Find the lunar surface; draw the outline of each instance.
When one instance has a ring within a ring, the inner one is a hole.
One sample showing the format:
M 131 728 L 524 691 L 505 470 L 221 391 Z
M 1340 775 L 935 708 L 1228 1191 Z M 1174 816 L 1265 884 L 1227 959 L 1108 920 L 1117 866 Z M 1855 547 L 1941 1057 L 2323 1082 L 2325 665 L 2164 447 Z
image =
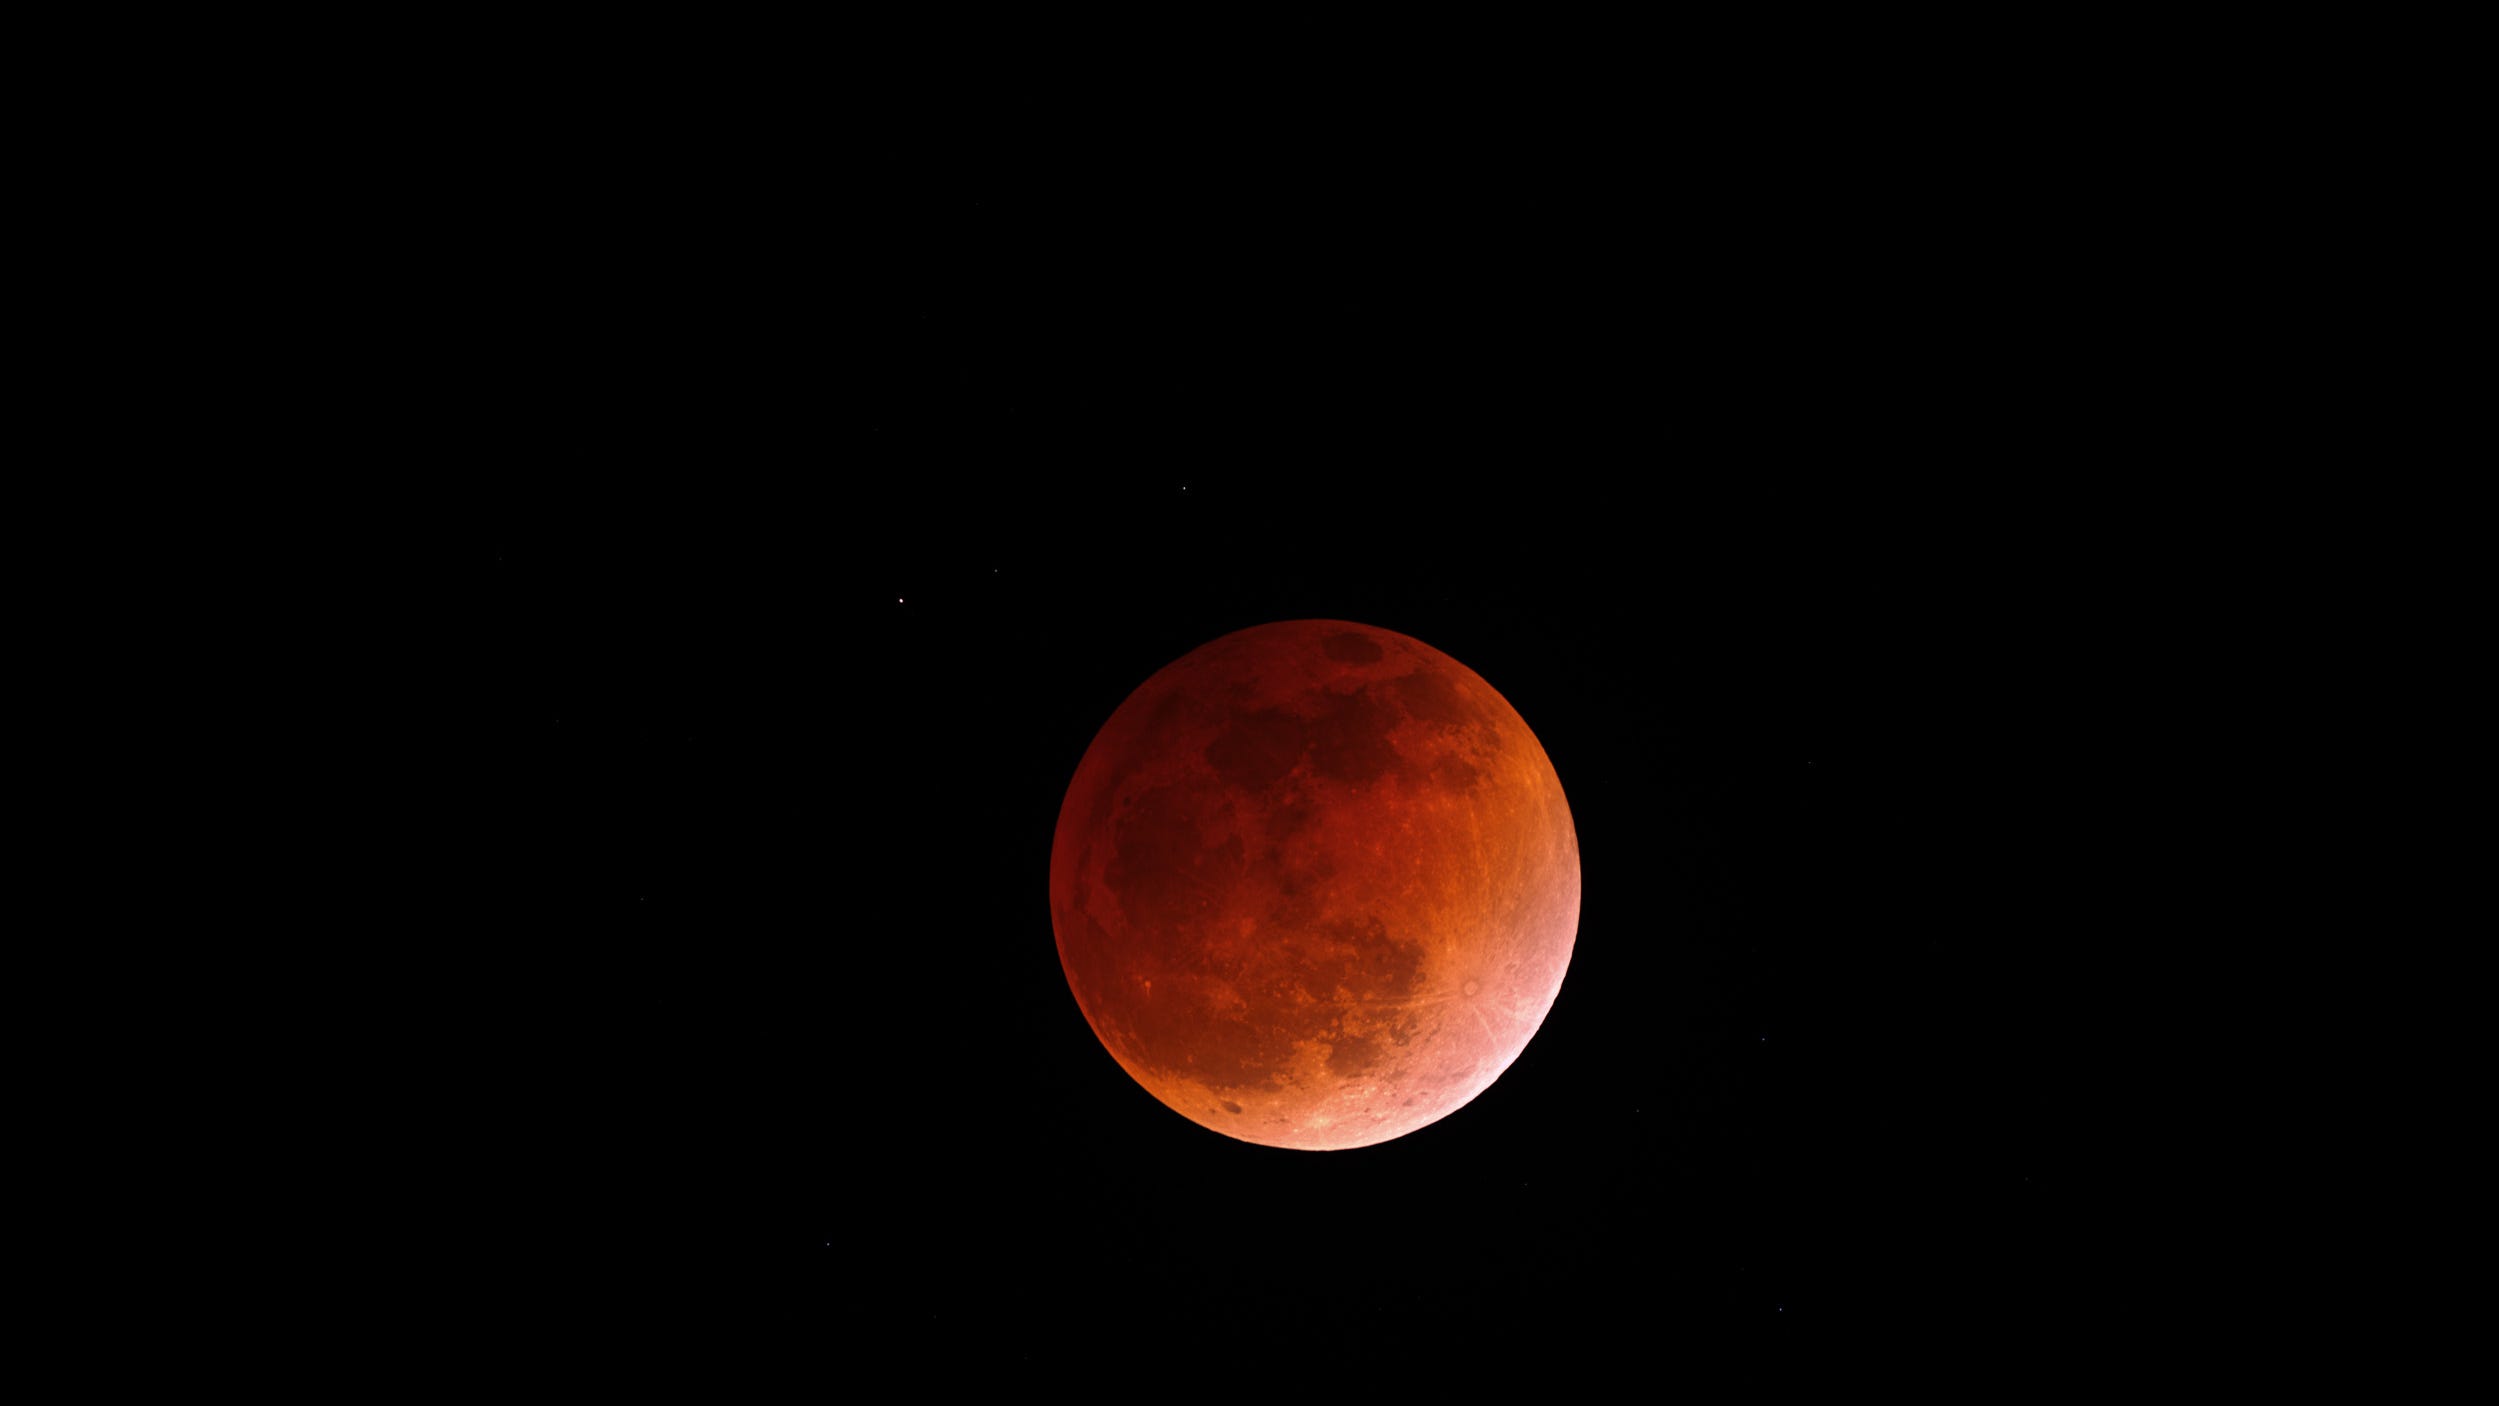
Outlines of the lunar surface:
M 1555 1002 L 1575 944 L 1582 887 L 1577 839 L 1559 778 L 1533 732 L 1502 696 L 1457 660 L 1405 635 L 1339 621 L 1291 621 L 1245 630 L 1208 643 L 1153 675 L 1113 713 L 1080 763 L 1057 819 L 1049 894 L 1059 954 L 1074 997 L 1106 1049 L 1129 1075 L 1171 1109 L 1212 1130 L 1249 1142 L 1301 1149 L 1349 1149 L 1391 1140 L 1441 1119 L 1476 1098 L 1519 1056 Z

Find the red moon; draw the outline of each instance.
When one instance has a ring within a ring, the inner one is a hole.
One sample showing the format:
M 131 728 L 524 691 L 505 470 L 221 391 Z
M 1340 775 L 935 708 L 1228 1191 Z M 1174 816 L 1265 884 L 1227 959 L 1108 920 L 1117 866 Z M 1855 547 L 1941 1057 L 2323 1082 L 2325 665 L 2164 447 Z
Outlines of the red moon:
M 1555 1002 L 1574 947 L 1582 892 L 1577 839 L 1560 780 L 1537 738 L 1506 700 L 1468 667 L 1415 639 L 1365 625 L 1307 619 L 1249 628 L 1204 645 L 1154 674 L 1113 713 L 1081 761 L 1058 815 L 1049 893 L 1059 955 L 1075 999 L 1108 1052 L 1145 1089 L 1182 1116 L 1234 1139 L 1294 1149 L 1348 1149 L 1389 1141 L 1448 1116 L 1488 1088 L 1522 1052 Z

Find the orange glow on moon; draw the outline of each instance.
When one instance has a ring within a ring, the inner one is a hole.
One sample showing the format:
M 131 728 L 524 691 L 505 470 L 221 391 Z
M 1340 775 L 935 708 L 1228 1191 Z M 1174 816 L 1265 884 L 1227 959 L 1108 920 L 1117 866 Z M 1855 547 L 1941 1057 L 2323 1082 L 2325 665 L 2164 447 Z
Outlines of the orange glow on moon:
M 1405 635 L 1339 621 L 1291 621 L 1248 629 L 1208 643 L 1153 675 L 1115 711 L 1080 762 L 1056 823 L 1049 894 L 1059 953 L 1074 997 L 1106 1049 L 1139 1084 L 1182 1116 L 1233 1138 L 1292 1149 L 1343 1149 L 1385 1142 L 1436 1121 L 1476 1098 L 1518 1057 L 1555 1002 L 1575 944 L 1582 883 L 1575 831 L 1559 779 L 1534 733 L 1500 694 L 1457 660 Z

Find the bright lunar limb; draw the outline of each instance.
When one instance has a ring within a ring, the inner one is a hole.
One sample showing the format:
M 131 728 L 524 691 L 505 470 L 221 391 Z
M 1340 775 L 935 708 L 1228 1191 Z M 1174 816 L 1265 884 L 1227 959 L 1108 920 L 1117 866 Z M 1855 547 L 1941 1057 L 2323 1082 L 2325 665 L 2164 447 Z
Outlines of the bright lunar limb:
M 1214 640 L 1154 674 L 1123 703 L 1094 739 L 1067 792 L 1054 836 L 1049 891 L 1058 948 L 1073 995 L 1108 1052 L 1143 1087 L 1182 1116 L 1234 1138 L 1281 1147 L 1336 1150 L 1384 1142 L 1434 1122 L 1473 1100 L 1517 1058 L 1554 1004 L 1575 943 L 1582 885 L 1575 829 L 1557 774 L 1533 732 L 1501 695 L 1464 665 L 1415 639 L 1361 624 L 1300 620 L 1257 627 Z

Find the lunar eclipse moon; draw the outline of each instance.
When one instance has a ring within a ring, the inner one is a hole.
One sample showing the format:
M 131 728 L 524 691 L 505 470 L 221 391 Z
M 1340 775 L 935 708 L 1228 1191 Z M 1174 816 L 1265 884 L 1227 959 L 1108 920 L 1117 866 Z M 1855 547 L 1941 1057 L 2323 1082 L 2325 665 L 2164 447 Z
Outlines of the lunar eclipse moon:
M 1576 830 L 1555 767 L 1518 711 L 1466 665 L 1413 638 L 1357 623 L 1304 619 L 1254 627 L 1209 642 L 1152 675 L 1111 715 L 1080 762 L 1056 822 L 1048 887 L 1057 946 L 1071 991 L 1102 1045 L 1137 1083 L 1183 1117 L 1234 1139 L 1287 1148 L 1331 1151 L 1383 1143 L 1438 1121 L 1477 1098 L 1518 1058 L 1555 1003 L 1575 945 L 1582 889 Z

